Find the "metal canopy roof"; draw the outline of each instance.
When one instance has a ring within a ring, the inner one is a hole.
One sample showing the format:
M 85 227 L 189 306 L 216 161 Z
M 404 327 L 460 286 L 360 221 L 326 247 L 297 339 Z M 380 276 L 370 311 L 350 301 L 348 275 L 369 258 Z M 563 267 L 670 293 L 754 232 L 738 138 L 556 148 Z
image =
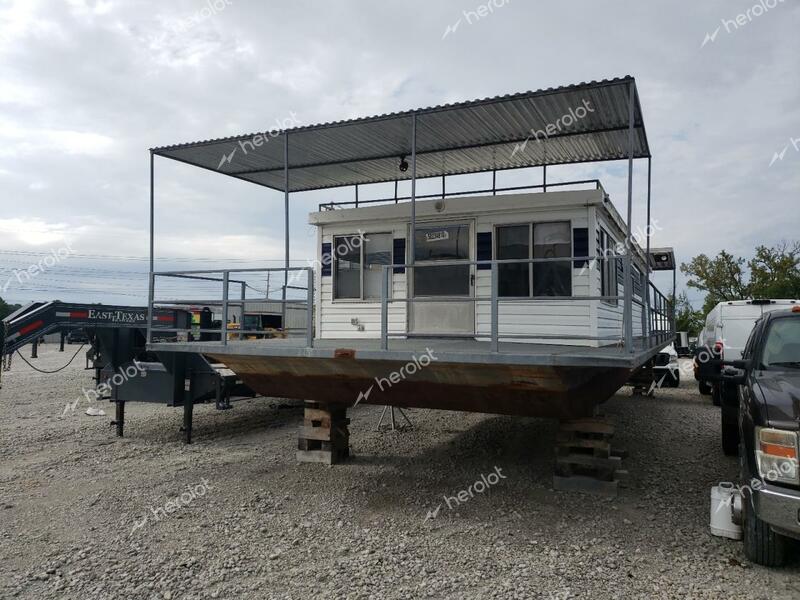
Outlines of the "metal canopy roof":
M 629 96 L 631 84 L 635 93 L 633 158 L 650 157 L 645 129 L 634 78 L 624 77 L 428 108 L 290 129 L 278 132 L 252 134 L 153 148 L 152 153 L 285 192 L 284 147 L 288 137 L 288 176 L 290 192 L 411 179 L 412 169 L 400 171 L 401 156 L 411 163 L 413 114 L 417 119 L 416 149 L 417 155 L 417 178 L 473 173 L 526 167 L 628 159 Z

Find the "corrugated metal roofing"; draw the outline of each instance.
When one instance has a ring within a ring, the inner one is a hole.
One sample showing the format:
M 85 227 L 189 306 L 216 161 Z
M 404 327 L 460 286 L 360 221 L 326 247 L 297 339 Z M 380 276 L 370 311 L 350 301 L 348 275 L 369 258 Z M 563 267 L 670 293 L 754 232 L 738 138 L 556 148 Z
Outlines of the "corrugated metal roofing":
M 155 154 L 211 170 L 278 190 L 284 191 L 284 138 L 289 137 L 289 192 L 410 179 L 412 169 L 402 172 L 399 167 L 402 155 L 410 162 L 412 115 L 417 114 L 417 178 L 536 166 L 626 159 L 628 155 L 628 108 L 630 85 L 636 86 L 631 76 L 401 112 L 295 128 L 269 134 L 259 133 L 153 148 Z M 634 158 L 650 157 L 646 133 L 637 92 L 634 109 Z

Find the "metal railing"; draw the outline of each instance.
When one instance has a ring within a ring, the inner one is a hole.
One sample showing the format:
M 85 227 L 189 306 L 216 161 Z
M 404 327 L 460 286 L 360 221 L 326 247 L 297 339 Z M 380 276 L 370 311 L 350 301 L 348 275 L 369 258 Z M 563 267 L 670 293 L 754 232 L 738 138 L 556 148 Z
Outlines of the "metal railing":
M 414 196 L 414 200 L 421 200 L 483 194 L 490 194 L 495 195 L 499 192 L 534 190 L 541 189 L 544 193 L 550 188 L 556 188 L 577 185 L 593 185 L 595 189 L 604 190 L 600 180 L 596 179 L 581 180 L 506 187 L 494 187 L 474 190 L 447 192 L 444 188 L 442 192 L 426 194 L 418 194 Z M 364 205 L 405 201 L 411 200 L 413 196 L 398 196 L 395 189 L 395 196 L 377 199 L 363 200 L 356 199 L 351 201 L 333 201 L 319 204 L 319 210 L 333 210 L 337 207 L 344 207 L 351 206 L 356 208 Z
M 571 280 L 576 268 L 586 269 L 590 275 L 604 266 L 604 261 L 626 260 L 627 255 L 611 255 L 603 257 L 589 256 L 471 261 L 439 261 L 423 264 L 394 264 L 382 266 L 380 304 L 380 348 L 387 351 L 390 337 L 412 338 L 416 337 L 467 338 L 489 338 L 491 352 L 499 352 L 500 339 L 605 341 L 622 344 L 627 340 L 640 341 L 642 347 L 663 341 L 674 335 L 674 308 L 668 298 L 658 290 L 652 282 L 641 288 L 642 292 L 638 298 L 634 292 L 633 278 L 623 284 L 617 294 L 601 295 L 534 295 L 531 288 L 527 296 L 500 296 L 500 273 L 502 265 L 521 264 L 563 263 L 569 266 Z M 272 268 L 153 272 L 153 290 L 157 277 L 217 282 L 222 284 L 222 299 L 218 301 L 205 299 L 154 299 L 150 308 L 172 305 L 204 305 L 221 307 L 220 327 L 180 329 L 158 328 L 158 332 L 192 332 L 219 334 L 221 345 L 227 345 L 230 333 L 239 336 L 265 334 L 264 329 L 244 330 L 244 311 L 248 303 L 267 302 L 281 304 L 284 316 L 287 310 L 305 310 L 307 319 L 305 330 L 306 347 L 313 348 L 314 280 L 314 267 L 289 267 L 288 272 L 306 272 L 309 285 L 305 288 L 284 283 L 287 289 L 306 290 L 306 299 L 246 298 L 247 281 L 232 279 L 230 274 L 243 273 L 286 273 L 286 268 Z M 519 302 L 532 303 L 580 302 L 611 302 L 620 314 L 620 335 L 590 335 L 526 333 L 500 333 L 500 305 Z M 488 303 L 490 307 L 490 329 L 488 333 L 417 333 L 409 330 L 408 323 L 403 331 L 389 332 L 389 304 L 404 303 L 408 306 L 417 303 Z M 466 266 L 488 266 L 491 270 L 490 295 L 403 297 L 391 297 L 390 292 L 393 271 L 400 268 L 410 270 L 435 267 Z M 633 318 L 626 319 L 625 314 L 634 314 L 625 310 L 626 301 L 641 308 L 641 335 L 634 336 Z M 239 307 L 241 328 L 232 328 L 228 322 L 230 307 Z M 232 300 L 229 296 L 231 284 L 241 286 L 240 298 Z M 151 327 L 147 327 L 147 342 L 152 343 Z M 634 352 L 633 345 L 624 344 L 629 352 Z M 284 318 L 283 331 L 290 331 Z M 221 273 L 221 277 L 209 276 Z
M 558 296 L 549 295 L 499 296 L 500 265 L 513 264 L 567 263 L 572 271 L 576 262 L 586 264 L 585 268 L 591 273 L 606 261 L 626 260 L 627 255 L 613 255 L 600 258 L 590 256 L 547 258 L 491 260 L 475 261 L 440 261 L 424 264 L 395 264 L 382 266 L 380 319 L 381 331 L 380 337 L 382 350 L 388 350 L 388 341 L 390 337 L 408 338 L 413 337 L 475 338 L 488 336 L 479 332 L 458 334 L 395 332 L 390 333 L 388 329 L 388 311 L 390 303 L 396 302 L 405 304 L 446 302 L 490 302 L 490 352 L 499 352 L 499 339 L 523 339 L 601 341 L 619 341 L 631 340 L 630 344 L 625 343 L 626 350 L 633 352 L 633 340 L 638 339 L 646 343 L 674 332 L 668 310 L 674 312 L 665 296 L 650 282 L 647 289 L 652 288 L 656 300 L 659 304 L 655 310 L 649 310 L 649 294 L 638 300 L 633 292 L 633 280 L 623 282 L 623 293 L 614 295 L 580 295 Z M 499 311 L 501 302 L 550 303 L 571 301 L 595 301 L 614 302 L 616 307 L 623 303 L 621 335 L 599 336 L 560 334 L 553 335 L 534 333 L 499 333 Z M 489 296 L 437 296 L 393 298 L 389 296 L 391 273 L 398 268 L 409 269 L 467 265 L 473 266 L 488 265 L 491 269 L 491 292 Z M 623 310 L 626 300 L 641 307 L 642 329 L 640 336 L 633 336 L 633 319 L 626 320 L 624 314 L 633 312 Z M 668 325 L 666 329 L 659 328 Z
M 653 295 L 649 305 L 649 322 L 648 329 L 651 335 L 658 339 L 664 337 L 674 337 L 675 333 L 675 307 L 673 303 L 650 282 L 648 293 L 652 291 Z
M 240 340 L 246 335 L 264 335 L 270 332 L 264 329 L 243 330 L 246 304 L 263 303 L 272 303 L 281 305 L 283 319 L 282 326 L 279 331 L 287 332 L 299 330 L 287 327 L 286 316 L 288 310 L 298 310 L 297 305 L 303 303 L 303 299 L 275 299 L 267 297 L 247 298 L 247 282 L 240 279 L 231 279 L 230 274 L 281 273 L 288 276 L 282 289 L 306 290 L 305 308 L 307 321 L 304 329 L 307 347 L 313 347 L 314 277 L 314 267 L 226 269 L 185 271 L 168 271 L 152 273 L 151 286 L 153 293 L 149 308 L 152 312 L 157 306 L 196 305 L 221 307 L 220 328 L 158 328 L 158 332 L 196 332 L 202 334 L 219 334 L 221 345 L 227 345 L 229 334 L 238 335 Z M 157 299 L 155 295 L 156 281 L 158 277 L 208 282 L 217 282 L 222 284 L 222 300 L 194 299 Z M 307 287 L 289 285 L 289 273 L 306 272 L 307 278 Z M 239 307 L 240 328 L 232 328 L 229 323 L 231 306 Z M 241 285 L 240 298 L 230 299 L 230 284 Z M 152 343 L 152 319 L 149 319 L 147 331 L 147 343 Z M 216 274 L 221 274 L 221 277 L 211 277 Z

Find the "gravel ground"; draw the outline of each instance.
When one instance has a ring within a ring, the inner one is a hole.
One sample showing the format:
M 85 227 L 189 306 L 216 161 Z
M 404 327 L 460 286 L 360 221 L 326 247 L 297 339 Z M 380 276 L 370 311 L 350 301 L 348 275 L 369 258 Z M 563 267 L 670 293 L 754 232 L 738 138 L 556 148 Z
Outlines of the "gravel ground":
M 689 380 L 678 389 L 659 389 L 655 398 L 633 398 L 625 388 L 604 407 L 617 423 L 616 445 L 631 454 L 624 462 L 632 477 L 615 501 L 554 491 L 551 486 L 555 421 L 419 410 L 409 412 L 416 428 L 402 432 L 377 432 L 378 406 L 350 410 L 352 461 L 332 468 L 295 462 L 296 433 L 303 409 L 295 402 L 260 398 L 238 402 L 230 412 L 203 406 L 195 408 L 195 443 L 186 447 L 180 440 L 181 411 L 161 405 L 132 405 L 127 408 L 126 439 L 116 439 L 110 426 L 114 405 L 103 405 L 108 417 L 85 416 L 88 403 L 82 400 L 75 412 L 62 416 L 65 403 L 74 401 L 92 381 L 80 355 L 69 369 L 55 375 L 37 374 L 15 357 L 12 371 L 3 375 L 0 427 L 0 597 L 33 598 L 535 598 L 800 598 L 800 559 L 783 570 L 768 570 L 747 562 L 740 543 L 713 537 L 708 532 L 709 489 L 717 481 L 736 478 L 737 462 L 722 455 L 718 439 L 718 412 Z M 450 509 L 443 498 L 465 490 L 484 475 L 494 485 Z M 59 367 L 72 355 L 45 346 L 35 364 L 41 368 Z

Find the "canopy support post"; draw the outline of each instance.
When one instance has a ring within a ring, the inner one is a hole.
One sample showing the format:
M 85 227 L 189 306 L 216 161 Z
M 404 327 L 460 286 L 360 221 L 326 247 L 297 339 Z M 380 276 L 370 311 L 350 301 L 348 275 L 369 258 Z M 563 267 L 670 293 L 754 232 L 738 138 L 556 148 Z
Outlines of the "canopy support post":
M 416 148 L 417 136 L 417 114 L 413 112 L 412 117 L 411 146 L 411 167 L 412 171 L 411 180 L 411 219 L 410 238 L 409 242 L 410 250 L 409 261 L 412 266 L 415 264 L 415 244 L 416 222 L 416 186 L 417 164 Z M 413 271 L 411 275 L 413 279 Z
M 281 326 L 285 334 L 287 330 L 287 324 L 286 320 L 287 312 L 286 307 L 288 279 L 290 261 L 289 204 L 289 136 L 288 132 L 284 132 L 284 195 L 285 229 L 285 237 L 284 284 L 282 287 L 282 317 Z
M 154 153 L 151 149 L 150 154 L 150 203 L 149 226 L 149 260 L 148 311 L 146 335 L 146 340 L 147 344 L 151 344 L 152 338 L 153 306 L 154 298 Z
M 546 194 L 547 188 L 547 165 L 543 165 L 543 192 L 545 192 Z
M 651 267 L 651 260 L 650 256 L 652 229 L 651 220 L 651 157 L 648 157 L 647 164 L 647 216 L 646 239 L 646 280 L 644 288 L 645 307 L 646 317 L 644 321 L 647 330 L 642 332 L 649 344 L 650 330 L 650 294 L 649 290 Z
M 632 189 L 634 142 L 634 116 L 635 86 L 632 81 L 630 84 L 628 114 L 629 121 L 628 134 L 628 178 L 627 201 L 628 210 L 626 228 L 626 251 L 624 259 L 624 288 L 624 308 L 623 319 L 625 348 L 630 354 L 635 351 L 633 343 L 632 300 L 633 300 L 631 275 L 632 271 L 632 258 L 633 246 L 631 233 L 632 211 Z

